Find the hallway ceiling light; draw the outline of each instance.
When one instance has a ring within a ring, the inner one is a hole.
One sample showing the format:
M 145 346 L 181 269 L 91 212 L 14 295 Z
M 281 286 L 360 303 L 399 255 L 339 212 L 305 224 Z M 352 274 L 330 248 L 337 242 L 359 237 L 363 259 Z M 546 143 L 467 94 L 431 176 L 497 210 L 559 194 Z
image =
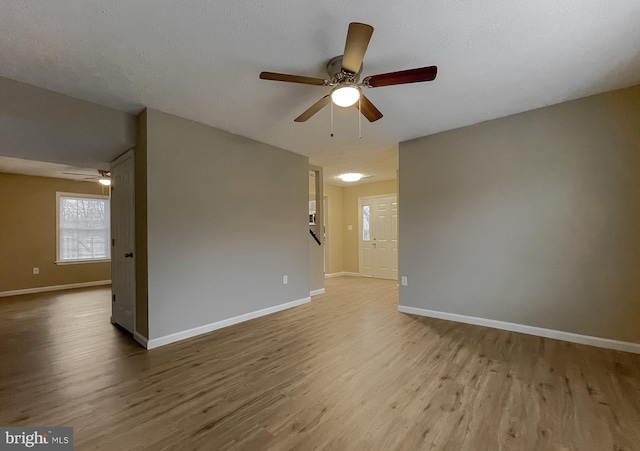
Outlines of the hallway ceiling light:
M 97 181 L 99 181 L 99 183 L 105 186 L 110 186 L 111 184 L 111 180 L 107 178 L 101 178 Z
M 336 177 L 345 182 L 354 182 L 358 181 L 364 177 L 364 175 L 360 173 L 346 173 L 338 176 Z

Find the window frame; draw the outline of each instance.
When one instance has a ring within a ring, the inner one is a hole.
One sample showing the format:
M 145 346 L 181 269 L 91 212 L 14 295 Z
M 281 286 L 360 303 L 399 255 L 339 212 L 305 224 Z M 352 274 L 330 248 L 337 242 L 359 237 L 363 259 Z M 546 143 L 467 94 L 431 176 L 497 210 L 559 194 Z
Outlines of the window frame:
M 62 192 L 56 192 L 56 209 L 55 228 L 56 232 L 55 236 L 56 246 L 55 265 L 71 265 L 93 263 L 102 263 L 111 261 L 111 225 L 109 220 L 109 234 L 107 246 L 109 257 L 107 258 L 68 260 L 60 260 L 60 202 L 62 197 L 85 198 L 99 200 L 109 200 L 109 218 L 111 218 L 111 211 L 110 196 L 106 195 L 79 193 Z

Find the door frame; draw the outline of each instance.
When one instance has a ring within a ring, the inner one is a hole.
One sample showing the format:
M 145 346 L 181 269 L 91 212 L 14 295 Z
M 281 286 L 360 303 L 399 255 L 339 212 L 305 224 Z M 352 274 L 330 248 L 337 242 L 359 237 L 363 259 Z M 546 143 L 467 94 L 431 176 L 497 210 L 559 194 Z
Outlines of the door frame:
M 328 196 L 323 196 L 323 231 L 323 235 L 322 240 L 324 247 L 324 265 L 323 269 L 325 274 L 327 273 L 327 268 L 329 261 L 329 232 L 328 228 L 329 218 L 328 202 L 329 202 Z
M 362 223 L 362 211 L 363 203 L 369 201 L 371 206 L 373 199 L 395 196 L 397 202 L 398 197 L 398 193 L 390 193 L 386 194 L 374 195 L 358 197 L 358 243 L 359 268 L 359 272 L 360 276 L 374 278 L 374 276 L 363 275 L 363 269 L 362 265 L 363 261 L 362 252 L 362 234 L 363 230 Z M 375 269 L 375 262 L 374 267 Z
M 133 222 L 134 234 L 134 264 L 133 269 L 134 273 L 133 306 L 133 328 L 132 336 L 137 341 L 136 337 L 140 335 L 136 329 L 137 321 L 136 317 L 137 309 L 137 289 L 136 291 L 137 279 L 135 259 L 139 257 L 135 253 L 135 177 L 133 186 L 134 196 Z M 133 159 L 134 169 L 134 178 L 135 176 L 135 164 L 134 149 L 130 149 L 118 157 L 110 163 L 110 172 L 113 167 L 129 159 Z M 113 266 L 115 265 L 115 261 L 113 258 L 113 249 L 111 249 L 111 263 L 112 281 L 111 288 L 112 296 L 114 295 L 113 288 Z M 113 239 L 113 232 L 114 216 L 110 210 L 111 228 L 110 232 L 112 241 Z M 109 191 L 110 204 L 112 204 L 111 199 L 111 185 Z M 110 317 L 111 324 L 116 324 L 111 316 Z M 112 314 L 113 312 L 113 304 L 112 306 Z

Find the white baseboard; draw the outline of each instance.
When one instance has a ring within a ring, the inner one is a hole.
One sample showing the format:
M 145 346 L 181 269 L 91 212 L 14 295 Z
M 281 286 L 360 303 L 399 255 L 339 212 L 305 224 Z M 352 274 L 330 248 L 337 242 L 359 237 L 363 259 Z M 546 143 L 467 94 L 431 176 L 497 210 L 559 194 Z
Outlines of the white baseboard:
M 53 286 L 30 288 L 26 289 L 15 290 L 0 292 L 0 297 L 14 296 L 18 295 L 38 293 L 71 289 L 78 288 L 82 288 L 98 286 L 111 284 L 111 280 L 103 280 L 99 281 L 95 281 L 69 284 Z
M 333 273 L 329 274 L 325 274 L 325 278 L 330 278 L 346 276 L 359 277 L 362 275 L 360 273 L 352 272 L 342 272 Z
M 294 307 L 310 302 L 312 298 L 309 297 L 289 302 L 230 318 L 194 328 L 157 338 L 149 339 L 146 344 L 147 349 L 151 349 L 206 333 L 242 322 Z
M 323 288 L 321 289 L 319 289 L 310 291 L 310 296 L 313 296 L 323 294 L 325 293 L 325 289 Z
M 148 348 L 148 339 L 141 335 L 139 332 L 135 331 L 133 335 L 134 339 L 141 345 L 145 348 Z
M 457 314 L 436 311 L 413 307 L 398 305 L 398 311 L 405 313 L 482 326 L 549 338 L 610 349 L 640 354 L 640 343 L 635 343 L 573 333 L 519 324 Z

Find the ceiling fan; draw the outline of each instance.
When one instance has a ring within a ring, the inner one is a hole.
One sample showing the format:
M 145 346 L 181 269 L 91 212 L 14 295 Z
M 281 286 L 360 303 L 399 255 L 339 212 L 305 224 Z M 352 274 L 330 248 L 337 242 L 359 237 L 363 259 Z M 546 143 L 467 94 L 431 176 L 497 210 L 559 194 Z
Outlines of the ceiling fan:
M 62 174 L 68 175 L 79 176 L 83 176 L 83 180 L 97 180 L 101 184 L 106 186 L 110 186 L 110 171 L 101 170 L 97 169 L 98 175 L 93 175 L 85 173 L 63 172 Z
M 295 122 L 305 122 L 331 102 L 342 107 L 350 107 L 354 105 L 371 123 L 378 120 L 384 116 L 362 92 L 362 87 L 373 88 L 434 80 L 437 73 L 437 66 L 431 66 L 381 74 L 365 77 L 361 82 L 359 81 L 363 66 L 362 62 L 374 29 L 370 25 L 354 22 L 349 25 L 345 47 L 344 54 L 333 58 L 328 62 L 327 67 L 329 78 L 325 79 L 269 72 L 261 72 L 260 79 L 332 87 L 330 94 L 326 95 L 295 119 Z

